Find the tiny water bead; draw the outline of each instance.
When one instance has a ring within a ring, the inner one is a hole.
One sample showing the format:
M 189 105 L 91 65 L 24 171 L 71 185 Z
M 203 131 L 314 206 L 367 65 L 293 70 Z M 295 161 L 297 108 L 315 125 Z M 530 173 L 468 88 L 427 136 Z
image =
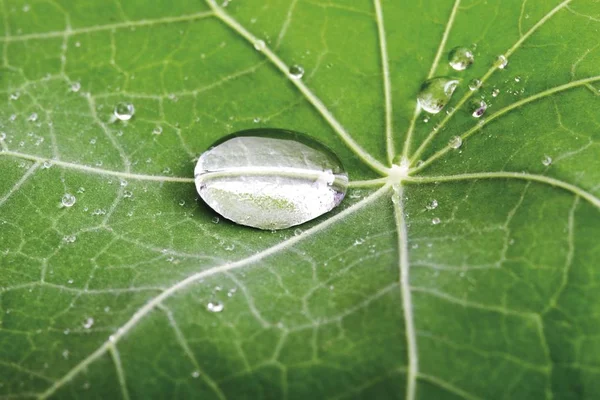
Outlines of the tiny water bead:
M 304 73 L 305 72 L 303 67 L 299 65 L 295 64 L 296 65 L 292 65 L 289 69 L 289 76 L 293 79 L 300 79 L 303 77 Z
M 493 97 L 497 97 L 499 95 L 500 91 L 498 88 L 494 88 L 491 93 Z
M 65 193 L 67 194 L 64 194 L 61 200 L 62 206 L 68 208 L 73 206 L 76 202 L 76 197 L 73 195 L 69 193 Z
M 459 136 L 455 136 L 451 138 L 449 142 L 449 146 L 454 149 L 457 149 L 461 147 L 463 142 L 462 138 Z
M 152 133 L 155 135 L 159 135 L 162 134 L 163 128 L 161 126 L 157 126 L 153 129 Z
M 133 116 L 135 112 L 135 110 L 133 104 L 129 103 L 121 102 L 116 105 L 114 109 L 114 115 L 118 120 L 122 121 L 126 121 L 130 120 Z
M 499 69 L 505 69 L 508 64 L 508 59 L 503 55 L 499 55 L 497 59 L 496 64 Z
M 264 41 L 262 40 L 258 40 L 254 42 L 254 48 L 258 51 L 263 51 L 266 47 L 266 45 Z
M 224 305 L 222 302 L 218 301 L 209 301 L 207 305 L 207 310 L 211 312 L 218 313 L 224 310 Z
M 298 225 L 318 217 L 331 210 L 343 201 L 348 185 L 348 177 L 338 157 L 322 144 L 300 133 L 285 130 L 264 128 L 238 132 L 221 140 L 200 156 L 194 172 L 196 188 L 202 199 L 214 210 L 222 216 L 239 224 L 266 230 L 282 229 Z
M 546 154 L 542 160 L 542 164 L 545 166 L 549 166 L 551 165 L 553 160 L 552 159 L 550 156 L 547 155 Z
M 431 114 L 437 114 L 445 107 L 450 100 L 459 82 L 458 80 L 446 77 L 437 77 L 428 80 L 423 83 L 418 94 L 417 99 L 418 103 L 422 109 Z
M 70 88 L 72 92 L 79 92 L 80 88 L 81 90 L 81 84 L 79 82 L 75 82 L 71 84 L 71 88 Z
M 436 218 L 438 217 L 432 219 L 432 223 L 433 225 L 437 225 L 441 223 L 441 222 L 440 218 Z
M 470 106 L 471 110 L 472 116 L 476 118 L 480 118 L 485 112 L 487 109 L 487 104 L 484 100 L 480 99 L 477 99 L 472 101 Z
M 449 52 L 448 59 L 450 65 L 454 70 L 459 71 L 465 70 L 467 68 L 474 62 L 474 56 L 472 51 L 468 48 L 459 46 L 454 48 Z
M 435 199 L 433 199 L 430 203 L 426 205 L 426 209 L 429 210 L 433 210 L 437 208 L 438 206 L 439 205 L 437 200 Z
M 472 91 L 474 91 L 481 87 L 481 81 L 478 79 L 472 79 L 469 83 L 469 89 Z

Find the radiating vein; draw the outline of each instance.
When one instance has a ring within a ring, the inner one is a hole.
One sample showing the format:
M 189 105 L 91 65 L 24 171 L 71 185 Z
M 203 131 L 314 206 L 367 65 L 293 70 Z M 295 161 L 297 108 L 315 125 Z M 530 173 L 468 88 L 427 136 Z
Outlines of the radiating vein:
M 128 391 L 124 372 L 121 361 L 119 353 L 117 349 L 114 345 L 109 347 L 109 351 L 112 357 L 114 363 L 122 394 L 123 400 L 129 400 L 130 396 Z
M 538 182 L 561 188 L 581 197 L 596 207 L 600 210 L 600 199 L 579 187 L 557 179 L 546 176 L 519 172 L 482 172 L 443 176 L 431 176 L 411 177 L 405 182 L 422 183 L 430 183 L 469 180 L 486 179 L 515 179 Z
M 501 109 L 486 119 L 481 121 L 461 135 L 460 136 L 463 140 L 463 141 L 475 133 L 481 130 L 481 128 L 494 120 L 519 107 L 524 105 L 544 98 L 553 94 L 573 88 L 586 85 L 592 82 L 600 81 L 600 75 L 592 77 L 586 78 L 571 82 L 551 88 L 515 102 Z M 422 170 L 432 163 L 432 162 L 454 149 L 451 146 L 447 146 L 437 152 L 412 171 L 415 172 Z
M 380 0 L 374 0 L 374 5 L 376 13 L 376 18 L 380 49 L 384 92 L 385 110 L 386 151 L 389 165 L 392 165 L 395 155 L 395 146 L 393 134 L 393 114 L 390 76 L 389 61 L 387 47 L 386 34 L 385 30 L 383 13 Z
M 386 175 L 388 168 L 370 154 L 357 143 L 323 103 L 306 85 L 301 79 L 289 79 L 290 82 L 295 85 L 306 98 L 330 125 L 333 129 L 350 149 L 368 166 L 375 171 Z M 258 41 L 258 38 L 251 33 L 237 21 L 225 12 L 222 8 L 218 6 L 214 0 L 207 0 L 217 17 L 234 31 L 253 45 Z M 287 77 L 289 76 L 289 68 L 267 45 L 261 52 Z
M 442 121 L 433 129 L 425 140 L 421 144 L 414 154 L 410 157 L 411 165 L 415 163 L 419 158 L 431 142 L 447 123 L 455 114 L 471 97 L 476 91 L 472 91 L 468 90 L 465 94 L 459 101 L 453 109 L 449 111 Z M 514 45 L 503 54 L 508 59 L 520 46 L 526 40 L 546 22 L 559 11 L 568 5 L 573 0 L 565 0 L 550 11 L 543 17 L 523 35 L 516 41 Z M 496 62 L 484 75 L 480 80 L 482 86 L 489 78 L 498 68 L 498 63 Z
M 397 184 L 393 186 L 394 192 L 392 199 L 394 206 L 394 210 L 398 239 L 399 265 L 399 280 L 401 291 L 408 355 L 407 381 L 406 400 L 414 400 L 416 396 L 416 379 L 419 372 L 419 365 L 413 311 L 409 272 L 408 241 L 407 231 L 403 201 L 403 188 L 401 184 Z
M 444 51 L 449 34 L 454 22 L 461 0 L 455 0 L 454 4 L 449 17 L 443 34 L 431 67 L 426 79 L 430 79 L 434 74 L 439 64 L 439 62 Z M 420 114 L 420 108 L 418 103 L 408 128 L 402 154 L 403 158 L 408 158 L 412 140 L 412 136 L 414 132 L 414 127 L 419 114 Z
M 289 248 L 298 243 L 324 230 L 339 221 L 343 220 L 350 215 L 364 208 L 378 199 L 388 192 L 390 186 L 386 185 L 362 200 L 319 224 L 305 231 L 263 251 L 244 259 L 228 263 L 195 273 L 173 285 L 149 301 L 143 306 L 105 342 L 91 354 L 80 362 L 44 392 L 40 394 L 40 398 L 44 399 L 54 394 L 57 390 L 70 381 L 97 359 L 102 356 L 114 346 L 133 328 L 144 318 L 164 301 L 180 291 L 210 276 L 241 268 L 255 263 Z
M 41 164 L 39 162 L 35 162 L 24 174 L 13 186 L 4 196 L 0 198 L 0 207 L 20 188 L 28 179 L 38 168 Z

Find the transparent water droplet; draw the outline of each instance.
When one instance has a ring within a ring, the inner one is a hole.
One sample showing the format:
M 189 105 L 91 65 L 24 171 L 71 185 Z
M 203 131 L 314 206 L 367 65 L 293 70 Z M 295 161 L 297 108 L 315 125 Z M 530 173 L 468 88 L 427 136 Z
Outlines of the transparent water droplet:
M 455 136 L 451 138 L 449 142 L 449 146 L 454 149 L 457 149 L 461 147 L 463 142 L 462 138 L 459 136 Z
M 305 72 L 303 67 L 299 65 L 296 64 L 289 67 L 289 76 L 293 79 L 301 79 L 303 76 Z
M 123 193 L 123 197 L 126 198 L 131 198 L 133 195 L 134 194 L 130 191 L 124 191 Z
M 81 89 L 81 85 L 80 82 L 75 82 L 71 84 L 70 90 L 73 92 L 77 92 Z
M 500 91 L 498 88 L 494 88 L 491 93 L 493 97 L 497 97 L 499 95 Z
M 198 378 L 200 376 L 200 372 L 196 370 L 192 372 L 191 375 L 194 378 Z
M 38 114 L 35 112 L 34 112 L 28 117 L 28 121 L 33 122 L 34 122 L 38 120 Z
M 237 288 L 233 287 L 235 288 L 231 288 L 228 292 L 227 295 L 228 297 L 232 297 L 237 291 Z
M 158 135 L 162 134 L 163 130 L 164 129 L 160 126 L 156 126 L 153 130 L 152 132 L 154 135 Z
M 432 223 L 433 225 L 437 225 L 441 223 L 441 222 L 440 218 L 436 218 L 438 217 L 432 219 Z
M 473 53 L 470 49 L 465 47 L 460 46 L 454 48 L 449 52 L 448 59 L 450 65 L 454 70 L 459 71 L 465 70 L 467 68 L 474 62 L 474 57 Z
M 254 42 L 254 48 L 258 51 L 263 51 L 266 47 L 266 45 L 264 41 L 262 40 L 258 40 Z
M 423 121 L 424 123 L 428 123 L 430 121 L 430 117 L 427 115 L 423 117 Z
M 215 217 L 212 218 L 212 223 L 217 224 L 219 223 L 220 219 L 220 218 L 215 216 Z
M 76 202 L 76 197 L 73 195 L 69 193 L 65 193 L 67 194 L 64 194 L 61 200 L 62 206 L 65 207 L 72 207 Z
M 10 100 L 15 100 L 19 99 L 20 95 L 20 93 L 19 92 L 15 92 L 9 95 L 9 97 Z
M 453 107 L 450 107 L 446 109 L 446 114 L 448 115 L 452 114 L 455 110 Z
M 114 109 L 114 115 L 118 120 L 122 121 L 126 121 L 130 120 L 133 116 L 135 112 L 135 110 L 133 104 L 129 103 L 121 102 L 116 105 Z
M 450 100 L 459 82 L 458 80 L 453 79 L 446 77 L 437 77 L 425 81 L 421 86 L 417 99 L 418 103 L 422 109 L 431 114 L 437 114 L 445 107 Z
M 261 122 L 261 118 L 259 117 L 255 117 L 253 120 L 254 123 L 259 123 Z
M 84 321 L 83 326 L 85 329 L 89 329 L 93 326 L 94 322 L 94 319 L 90 317 L 91 318 L 88 318 Z
M 224 310 L 224 305 L 222 302 L 218 301 L 210 301 L 207 305 L 207 310 L 211 312 L 218 313 Z
M 195 181 L 197 190 L 203 200 L 220 215 L 239 224 L 267 230 L 282 229 L 298 225 L 315 218 L 331 210 L 341 202 L 345 195 L 348 183 L 348 177 L 336 155 L 321 144 L 299 133 L 277 129 L 255 129 L 236 133 L 223 139 L 210 149 L 201 155 L 195 169 Z
M 63 236 L 63 241 L 66 243 L 74 243 L 76 241 L 77 237 L 74 235 Z
M 545 166 L 549 166 L 551 165 L 553 160 L 552 159 L 550 156 L 547 155 L 546 154 L 542 160 L 542 164 Z
M 67 284 L 73 284 L 74 282 L 74 280 L 73 279 L 69 279 L 67 282 L 69 283 Z
M 184 206 L 185 204 L 185 200 L 181 199 L 183 200 L 180 200 L 178 204 L 181 206 Z
M 479 118 L 484 114 L 487 109 L 487 104 L 484 100 L 480 99 L 477 99 L 473 100 L 470 107 L 472 111 L 472 116 L 478 118 Z
M 478 79 L 472 79 L 469 83 L 469 89 L 472 91 L 474 91 L 480 88 L 481 86 L 481 81 Z
M 426 209 L 429 210 L 433 210 L 437 208 L 438 206 L 439 205 L 437 200 L 435 199 L 433 199 L 430 203 L 426 205 Z
M 521 81 L 521 77 L 519 76 L 515 76 L 514 79 L 515 82 L 518 83 Z
M 496 64 L 499 69 L 505 69 L 508 64 L 508 59 L 503 55 L 499 55 L 497 58 Z

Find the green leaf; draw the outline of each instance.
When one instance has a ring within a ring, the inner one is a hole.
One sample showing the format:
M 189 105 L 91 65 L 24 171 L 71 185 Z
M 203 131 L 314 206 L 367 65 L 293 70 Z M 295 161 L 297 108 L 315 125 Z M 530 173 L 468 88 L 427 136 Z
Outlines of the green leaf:
M 245 398 L 568 399 L 595 398 L 600 389 L 597 377 L 600 366 L 600 272 L 600 190 L 598 85 L 600 3 L 592 0 L 392 1 L 233 0 L 227 5 L 184 0 L 170 2 L 30 1 L 4 0 L 1 4 L 0 132 L 0 398 Z M 338 154 L 349 172 L 353 188 L 337 210 L 297 229 L 269 232 L 242 227 L 221 219 L 197 199 L 192 179 L 195 158 L 216 140 L 231 132 L 254 127 L 275 127 L 304 132 L 324 142 Z M 426 121 L 416 108 L 416 95 L 424 79 L 446 75 L 462 80 L 446 110 Z M 453 71 L 446 61 L 451 48 L 476 44 L 475 63 L 464 72 Z M 113 108 L 120 102 L 132 102 L 136 113 L 130 121 L 112 121 Z M 479 121 L 469 111 L 470 102 L 484 96 L 489 108 Z M 306 70 L 302 79 L 291 79 L 286 71 L 296 63 Z M 67 193 L 77 197 L 71 208 L 60 205 Z M 482 89 L 469 91 L 468 81 L 480 78 Z M 448 141 L 462 135 L 463 145 L 453 150 Z M 499 54 L 509 59 L 506 69 L 496 68 Z M 221 301 L 224 310 L 211 313 L 206 306 Z

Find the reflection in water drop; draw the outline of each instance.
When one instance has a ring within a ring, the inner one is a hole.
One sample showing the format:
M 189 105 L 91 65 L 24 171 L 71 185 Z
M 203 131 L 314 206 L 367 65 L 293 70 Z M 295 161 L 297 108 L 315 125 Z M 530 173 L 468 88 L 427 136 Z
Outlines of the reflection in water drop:
M 133 116 L 135 112 L 135 110 L 133 105 L 134 104 L 121 102 L 116 105 L 114 109 L 114 114 L 117 119 L 121 121 L 126 121 L 130 120 Z
M 459 82 L 458 80 L 445 77 L 437 77 L 428 80 L 423 83 L 418 94 L 417 99 L 418 103 L 422 109 L 431 114 L 437 114 L 445 107 L 450 100 Z
M 64 194 L 61 200 L 62 205 L 65 207 L 71 207 L 75 204 L 76 200 L 76 197 L 73 195 L 69 193 L 65 193 L 67 194 Z
M 480 99 L 476 99 L 471 102 L 471 106 L 472 114 L 473 117 L 479 118 L 484 114 L 487 109 L 487 104 L 484 100 Z
M 469 83 L 469 89 L 472 91 L 474 91 L 481 87 L 481 81 L 478 79 L 472 79 Z
M 305 71 L 304 70 L 302 66 L 295 64 L 296 65 L 292 65 L 289 69 L 289 76 L 293 79 L 301 79 L 303 76 Z
M 473 52 L 469 49 L 465 47 L 456 47 L 449 52 L 448 59 L 450 66 L 455 70 L 460 71 L 464 70 L 470 66 L 474 61 L 474 57 Z

